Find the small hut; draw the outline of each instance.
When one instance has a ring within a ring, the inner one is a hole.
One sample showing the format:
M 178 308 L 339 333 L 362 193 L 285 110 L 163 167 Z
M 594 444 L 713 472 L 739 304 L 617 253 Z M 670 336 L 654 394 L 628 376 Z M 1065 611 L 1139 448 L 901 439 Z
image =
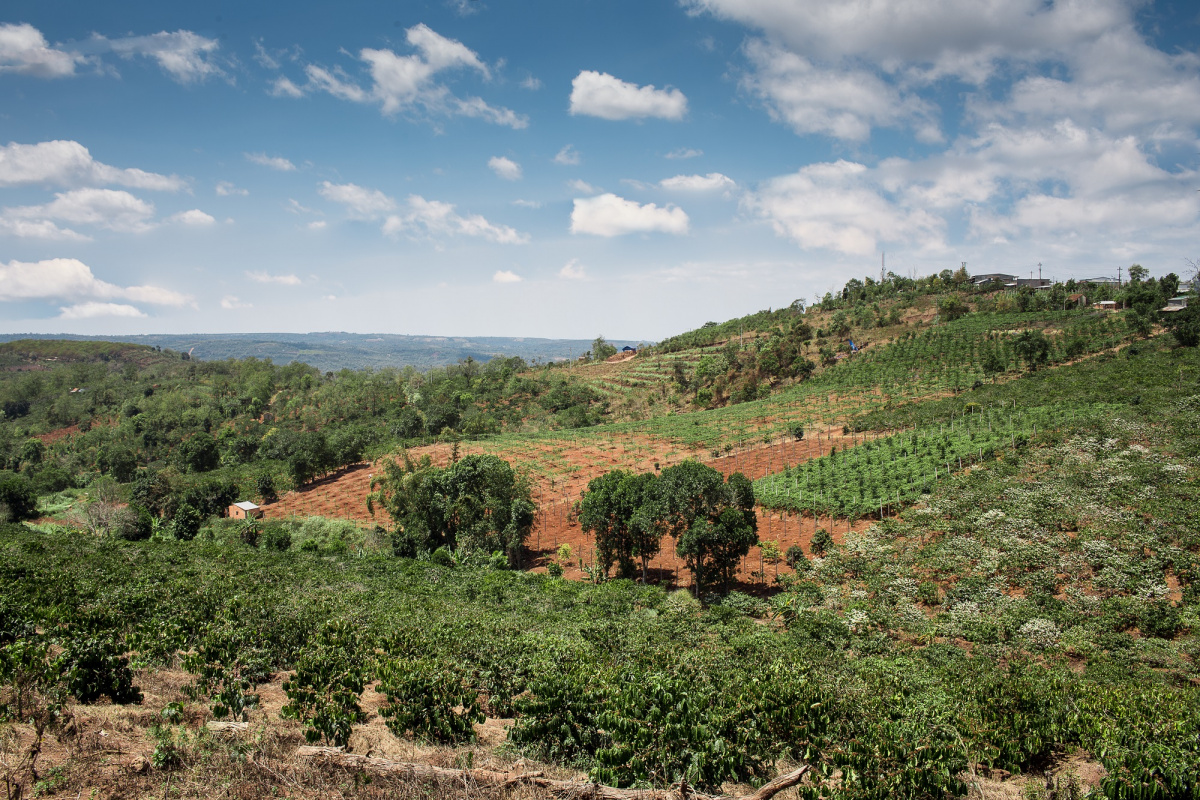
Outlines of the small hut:
M 260 506 L 250 501 L 242 501 L 228 506 L 228 516 L 233 519 L 258 519 L 262 518 L 264 513 Z

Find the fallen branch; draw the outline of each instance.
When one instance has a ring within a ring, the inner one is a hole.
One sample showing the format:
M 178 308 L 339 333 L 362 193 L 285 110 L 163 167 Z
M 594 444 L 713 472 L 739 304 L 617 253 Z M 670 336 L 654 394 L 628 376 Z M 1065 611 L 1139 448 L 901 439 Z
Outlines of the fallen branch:
M 556 780 L 547 778 L 540 772 L 503 772 L 479 769 L 449 769 L 408 762 L 393 761 L 345 752 L 339 748 L 304 746 L 297 749 L 297 757 L 304 760 L 314 760 L 338 766 L 384 774 L 407 776 L 426 781 L 446 781 L 483 786 L 505 787 L 520 784 L 527 784 L 547 789 L 556 797 L 571 798 L 587 797 L 596 800 L 769 800 L 777 793 L 800 783 L 812 767 L 804 765 L 769 782 L 752 794 L 736 797 L 706 794 L 676 785 L 666 789 L 620 789 L 584 781 Z

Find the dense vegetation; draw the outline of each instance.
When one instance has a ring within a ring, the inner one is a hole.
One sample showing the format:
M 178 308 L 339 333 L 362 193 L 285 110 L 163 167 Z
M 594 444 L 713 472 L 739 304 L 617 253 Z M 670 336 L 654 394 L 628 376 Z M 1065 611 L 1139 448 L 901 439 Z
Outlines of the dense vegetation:
M 557 425 L 600 412 L 599 393 L 570 369 L 526 369 L 513 361 L 472 362 L 428 374 L 393 371 L 333 374 L 257 361 L 207 363 L 130 345 L 8 345 L 3 366 L 54 368 L 4 374 L 0 489 L 0 716 L 6 726 L 65 731 L 73 702 L 141 703 L 138 670 L 181 667 L 189 673 L 188 695 L 216 718 L 254 717 L 262 685 L 282 680 L 285 718 L 298 722 L 309 741 L 346 745 L 366 715 L 363 692 L 373 683 L 392 734 L 453 745 L 473 740 L 479 719 L 512 718 L 512 752 L 585 771 L 595 780 L 617 786 L 758 784 L 791 762 L 815 765 L 803 797 L 866 798 L 962 796 L 982 774 L 1040 773 L 1083 751 L 1106 770 L 1099 787 L 1108 798 L 1200 797 L 1200 376 L 1191 311 L 1165 320 L 1176 333 L 1154 328 L 1153 304 L 1176 289 L 1141 277 L 1116 297 L 1131 308 L 1117 315 L 1053 307 L 1055 292 L 999 292 L 948 273 L 908 284 L 856 281 L 803 316 L 791 308 L 726 325 L 719 338 L 670 343 L 656 391 L 685 383 L 692 394 L 767 376 L 782 351 L 801 364 L 841 335 L 872 342 L 864 351 L 804 370 L 762 378 L 754 395 L 728 396 L 712 409 L 580 430 L 577 436 L 654 436 L 711 450 L 785 435 L 796 440 L 834 422 L 846 433 L 835 453 L 751 482 L 688 460 L 651 474 L 619 469 L 592 480 L 574 512 L 595 537 L 599 566 L 588 583 L 517 570 L 534 511 L 528 476 L 491 452 L 454 457 L 446 467 L 403 456 L 377 474 L 373 501 L 390 517 L 371 529 L 336 520 L 225 521 L 217 512 L 237 493 L 278 491 L 344 463 L 419 439 L 441 406 L 457 409 L 454 435 L 481 416 Z M 833 528 L 792 549 L 774 587 L 751 595 L 730 587 L 738 561 L 758 546 L 754 504 L 830 516 Z M 686 559 L 699 595 L 630 581 L 666 546 Z M 188 759 L 181 715 L 163 708 L 152 768 L 168 775 Z M 877 522 L 845 536 L 837 525 L 865 515 Z M 496 449 L 518 439 L 512 431 L 489 441 Z M 59 519 L 21 524 L 43 511 Z

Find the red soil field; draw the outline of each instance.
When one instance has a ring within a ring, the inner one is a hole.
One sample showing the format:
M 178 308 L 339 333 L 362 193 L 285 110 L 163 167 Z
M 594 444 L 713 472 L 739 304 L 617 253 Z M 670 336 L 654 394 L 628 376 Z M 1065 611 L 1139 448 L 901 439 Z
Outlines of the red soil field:
M 700 452 L 686 453 L 678 444 L 641 437 L 632 449 L 612 443 L 589 443 L 561 453 L 561 444 L 531 443 L 526 447 L 538 455 L 555 452 L 574 469 L 568 476 L 554 478 L 543 476 L 535 480 L 533 496 L 539 511 L 527 544 L 535 571 L 543 571 L 554 558 L 560 543 L 571 546 L 571 559 L 563 564 L 567 578 L 585 578 L 580 559 L 587 565 L 594 561 L 593 538 L 582 531 L 570 512 L 590 480 L 615 468 L 643 471 L 661 469 L 688 458 L 699 458 Z M 263 506 L 266 518 L 321 516 L 390 525 L 387 513 L 379 509 L 373 518 L 365 506 L 371 478 L 382 471 L 381 463 L 357 463 L 281 497 L 277 502 Z M 840 429 L 831 428 L 798 441 L 782 441 L 741 450 L 719 457 L 698 459 L 726 475 L 739 471 L 753 480 L 828 453 L 833 446 L 847 447 L 865 440 L 863 435 L 843 435 Z M 811 558 L 811 539 L 817 527 L 825 527 L 840 544 L 847 531 L 847 521 L 758 510 L 760 541 L 777 541 L 781 552 L 798 543 Z M 681 560 L 674 555 L 672 541 L 664 541 L 664 552 L 650 563 L 652 581 L 682 586 L 689 578 Z M 408 451 L 414 460 L 428 454 L 435 465 L 449 464 L 451 447 L 440 443 Z M 737 574 L 740 582 L 761 585 L 762 577 L 750 575 L 760 570 L 759 551 L 756 547 Z M 782 560 L 778 565 L 762 564 L 768 586 L 776 575 L 791 572 Z M 500 453 L 518 468 L 526 464 L 531 455 L 527 453 Z M 460 457 L 485 448 L 462 443 L 459 452 Z M 872 523 L 868 520 L 855 523 L 853 530 L 863 531 Z

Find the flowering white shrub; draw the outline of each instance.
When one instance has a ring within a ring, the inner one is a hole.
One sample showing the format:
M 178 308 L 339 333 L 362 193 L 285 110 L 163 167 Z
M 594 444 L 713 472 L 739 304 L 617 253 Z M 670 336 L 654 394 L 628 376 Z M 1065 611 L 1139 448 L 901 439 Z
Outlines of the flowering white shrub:
M 1045 649 L 1054 646 L 1059 642 L 1060 632 L 1057 624 L 1050 620 L 1042 618 L 1034 618 L 1022 625 L 1019 631 L 1020 637 L 1032 645 L 1040 649 Z

